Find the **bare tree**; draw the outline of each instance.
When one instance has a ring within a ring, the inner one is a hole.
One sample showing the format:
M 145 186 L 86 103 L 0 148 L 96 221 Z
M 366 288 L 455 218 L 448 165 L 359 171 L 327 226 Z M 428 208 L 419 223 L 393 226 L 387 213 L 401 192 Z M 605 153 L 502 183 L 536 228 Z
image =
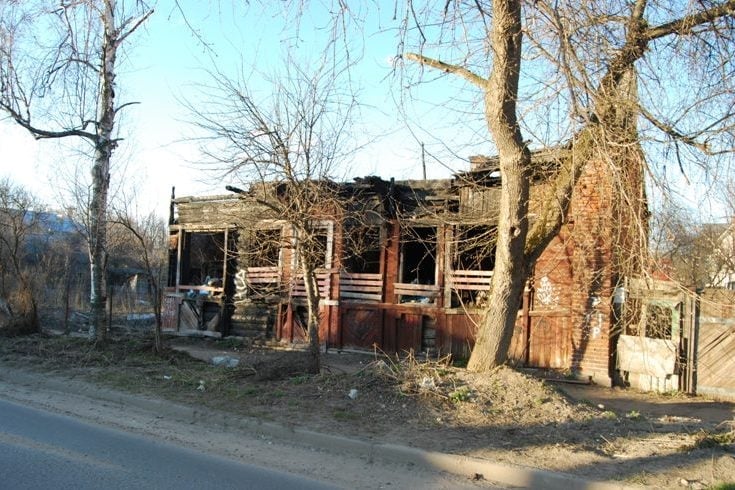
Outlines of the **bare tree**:
M 154 12 L 141 0 L 132 7 L 126 2 L 115 0 L 87 0 L 54 2 L 0 2 L 0 108 L 16 123 L 27 130 L 37 139 L 79 138 L 90 146 L 93 154 L 91 203 L 88 210 L 91 289 L 90 298 L 92 318 L 89 337 L 102 344 L 106 339 L 104 316 L 105 294 L 105 259 L 108 195 L 111 157 L 118 143 L 115 125 L 119 112 L 130 103 L 119 104 L 116 100 L 116 84 L 118 53 L 129 37 Z
M 289 225 L 293 231 L 288 244 L 296 257 L 295 264 L 305 286 L 307 309 L 307 333 L 310 355 L 309 372 L 316 373 L 320 370 L 319 311 L 320 294 L 318 271 L 324 268 L 328 259 L 324 231 L 321 224 L 334 218 L 345 206 L 331 182 L 350 151 L 346 137 L 349 123 L 355 104 L 351 93 L 340 91 L 339 76 L 332 66 L 317 63 L 314 72 L 303 70 L 289 60 L 279 75 L 267 81 L 267 90 L 257 92 L 242 79 L 233 80 L 220 73 L 214 75 L 215 86 L 209 89 L 207 108 L 191 107 L 196 115 L 196 125 L 207 134 L 202 146 L 222 177 L 246 184 L 249 189 L 245 194 L 265 212 L 252 219 L 268 219 Z
M 683 207 L 670 204 L 664 208 L 655 210 L 652 217 L 654 231 L 651 237 L 652 255 L 659 265 L 671 278 L 692 289 L 707 287 L 728 287 L 735 277 L 735 224 L 732 220 L 732 211 L 725 209 L 729 220 L 723 223 L 721 219 L 713 220 L 713 216 L 704 216 Z
M 154 349 L 156 353 L 161 353 L 163 349 L 162 338 L 161 293 L 163 270 L 167 262 L 167 233 L 166 222 L 153 212 L 143 215 L 136 213 L 130 203 L 135 202 L 135 199 L 122 198 L 119 206 L 113 206 L 112 215 L 110 221 L 112 225 L 120 226 L 125 231 L 127 236 L 125 248 L 138 256 L 146 277 L 149 296 L 155 314 L 154 341 Z
M 734 1 L 673 3 L 646 1 L 534 1 L 507 0 L 490 2 L 447 2 L 441 10 L 433 5 L 421 7 L 409 1 L 403 19 L 403 58 L 425 67 L 462 78 L 477 88 L 483 100 L 485 123 L 498 153 L 502 182 L 494 278 L 486 317 L 480 328 L 468 367 L 479 372 L 505 362 L 515 322 L 521 290 L 536 259 L 565 222 L 574 186 L 588 162 L 598 159 L 613 167 L 623 183 L 634 178 L 644 164 L 641 140 L 667 142 L 679 167 L 730 151 L 732 147 L 733 125 L 732 44 Z M 540 215 L 529 230 L 528 201 L 531 172 L 528 143 L 524 132 L 544 144 L 569 145 L 569 156 L 561 160 Z M 620 203 L 620 211 L 640 220 L 645 216 L 645 198 L 633 190 L 626 198 L 627 212 Z M 552 129 L 552 141 L 536 137 L 548 128 L 548 120 L 566 120 L 565 126 Z M 625 249 L 634 249 L 632 235 L 622 230 L 620 260 L 624 260 Z M 641 261 L 633 261 L 631 268 L 639 267 Z
M 39 331 L 37 293 L 34 287 L 31 272 L 27 264 L 31 235 L 36 232 L 38 212 L 42 210 L 39 202 L 23 188 L 15 185 L 6 178 L 0 181 L 0 300 L 4 306 L 14 306 L 14 312 L 11 316 L 12 326 L 12 333 L 30 333 Z

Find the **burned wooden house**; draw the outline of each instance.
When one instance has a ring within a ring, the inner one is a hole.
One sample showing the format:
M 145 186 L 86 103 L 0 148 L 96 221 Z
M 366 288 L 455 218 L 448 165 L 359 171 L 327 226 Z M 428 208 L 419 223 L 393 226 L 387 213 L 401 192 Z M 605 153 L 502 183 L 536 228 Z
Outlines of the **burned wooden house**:
M 494 269 L 494 235 L 498 212 L 500 178 L 496 159 L 472 157 L 470 170 L 442 180 L 398 181 L 369 177 L 338 185 L 353 210 L 313 220 L 322 235 L 324 259 L 318 272 L 320 297 L 320 339 L 329 349 L 380 349 L 386 352 L 423 351 L 467 356 L 483 312 Z M 246 192 L 233 192 L 226 195 L 172 198 L 169 286 L 165 295 L 165 328 L 171 331 L 243 336 L 258 342 L 298 343 L 304 339 L 304 285 L 292 246 L 294 235 L 289 224 L 259 208 Z M 510 357 L 527 366 L 569 369 L 607 383 L 611 377 L 615 341 L 612 294 L 620 275 L 614 265 L 614 228 L 619 226 L 607 171 L 600 165 L 589 164 L 576 186 L 566 223 L 538 260 L 523 297 Z M 563 150 L 536 152 L 533 159 L 537 173 L 531 193 L 531 220 L 548 188 L 546 180 Z

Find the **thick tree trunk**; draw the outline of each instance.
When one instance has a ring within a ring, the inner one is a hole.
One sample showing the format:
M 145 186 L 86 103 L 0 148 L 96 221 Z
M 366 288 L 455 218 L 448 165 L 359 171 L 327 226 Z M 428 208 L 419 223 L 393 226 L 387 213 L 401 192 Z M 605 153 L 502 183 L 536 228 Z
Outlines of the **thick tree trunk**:
M 110 162 L 115 143 L 113 136 L 115 111 L 114 96 L 116 54 L 119 34 L 115 28 L 114 17 L 114 0 L 107 0 L 104 4 L 103 20 L 104 34 L 100 67 L 100 87 L 97 112 L 99 120 L 96 127 L 95 162 L 92 171 L 92 192 L 90 208 L 89 250 L 90 254 L 91 283 L 90 302 L 91 311 L 90 340 L 103 344 L 107 338 L 105 315 L 107 215 L 108 194 L 110 179 Z
M 106 237 L 106 200 L 108 179 L 100 178 L 99 174 L 104 171 L 97 162 L 93 169 L 93 192 L 90 210 L 90 237 L 89 241 L 91 285 L 90 297 L 91 321 L 89 332 L 89 339 L 98 343 L 105 343 L 107 335 L 107 331 L 105 319 L 106 289 L 106 269 L 105 265 L 106 259 L 105 255 Z
M 497 145 L 502 179 L 500 210 L 497 233 L 496 263 L 488 302 L 490 306 L 481 325 L 467 368 L 473 371 L 485 371 L 505 362 L 526 277 L 524 250 L 528 228 L 527 218 L 530 182 L 527 177 L 530 161 L 530 154 L 523 142 L 516 114 L 516 105 L 521 57 L 521 3 L 515 0 L 494 2 L 493 28 L 491 42 L 495 56 L 493 68 L 485 94 L 485 108 L 488 127 Z
M 646 45 L 640 21 L 645 3 L 638 4 L 632 17 L 626 46 L 614 60 L 595 94 L 595 116 L 578 134 L 573 143 L 572 150 L 562 163 L 541 212 L 529 235 L 527 217 L 530 183 L 527 172 L 530 165 L 530 156 L 523 146 L 522 139 L 515 115 L 518 73 L 520 66 L 521 25 L 520 8 L 515 1 L 495 2 L 492 42 L 495 55 L 493 70 L 486 92 L 486 119 L 498 148 L 502 179 L 497 255 L 488 311 L 478 334 L 468 368 L 477 371 L 488 370 L 506 361 L 524 285 L 535 261 L 561 227 L 571 200 L 573 188 L 589 160 L 603 154 L 618 165 L 627 166 L 626 155 L 612 154 L 603 142 L 612 141 L 624 147 L 635 141 L 635 75 L 632 66 L 645 52 Z
M 617 184 L 615 199 L 627 195 L 627 210 L 623 210 L 623 200 L 616 201 L 617 215 L 628 214 L 623 219 L 639 223 L 639 230 L 615 229 L 616 268 L 620 269 L 620 261 L 633 254 L 646 253 L 645 192 L 640 181 L 643 158 L 635 125 L 639 110 L 635 90 L 635 62 L 643 57 L 651 41 L 669 36 L 685 36 L 693 33 L 700 26 L 734 14 L 735 1 L 731 0 L 652 28 L 645 22 L 646 0 L 638 0 L 630 4 L 630 16 L 627 23 L 625 43 L 607 65 L 607 70 L 596 89 L 588 94 L 593 106 L 587 124 L 577 132 L 570 155 L 564 156 L 530 232 L 527 220 L 530 157 L 524 146 L 515 112 L 521 56 L 521 13 L 519 0 L 494 1 L 492 7 L 493 23 L 489 43 L 493 66 L 490 79 L 486 80 L 463 65 L 449 63 L 414 53 L 407 53 L 405 58 L 447 73 L 455 74 L 480 87 L 485 93 L 486 120 L 498 150 L 502 180 L 496 263 L 487 314 L 480 326 L 468 368 L 477 371 L 487 370 L 506 361 L 523 286 L 536 260 L 560 229 L 566 218 L 574 187 L 589 159 L 599 158 L 616 167 L 623 180 Z M 663 131 L 676 140 L 691 144 L 690 140 L 663 124 Z M 622 272 L 639 270 L 643 261 L 629 260 Z M 554 8 L 541 2 L 538 7 L 552 14 Z M 707 146 L 695 143 L 695 147 Z

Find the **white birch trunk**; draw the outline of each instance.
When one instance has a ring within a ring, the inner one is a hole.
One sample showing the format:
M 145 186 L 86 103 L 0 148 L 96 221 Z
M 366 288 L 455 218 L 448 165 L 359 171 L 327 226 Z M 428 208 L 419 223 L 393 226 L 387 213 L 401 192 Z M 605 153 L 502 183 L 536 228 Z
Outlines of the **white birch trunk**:
M 106 285 L 106 263 L 107 215 L 108 195 L 110 179 L 110 162 L 115 143 L 113 136 L 115 117 L 115 80 L 116 59 L 119 34 L 115 26 L 114 10 L 115 0 L 105 0 L 102 14 L 103 32 L 103 43 L 101 48 L 100 83 L 97 112 L 96 139 L 92 172 L 92 192 L 90 210 L 89 250 L 91 275 L 91 291 L 90 295 L 91 321 L 89 332 L 90 339 L 98 343 L 105 343 L 107 336 L 107 327 L 105 319 Z

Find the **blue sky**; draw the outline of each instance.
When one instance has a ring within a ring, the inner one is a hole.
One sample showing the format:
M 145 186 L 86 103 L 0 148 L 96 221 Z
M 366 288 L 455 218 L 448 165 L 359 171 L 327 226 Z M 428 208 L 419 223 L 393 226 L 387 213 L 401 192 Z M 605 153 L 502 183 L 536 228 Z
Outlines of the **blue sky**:
M 196 144 L 186 139 L 195 133 L 189 122 L 193 117 L 180 102 L 185 101 L 195 106 L 204 101 L 200 85 L 210 83 L 208 71 L 215 68 L 235 77 L 240 69 L 246 72 L 253 70 L 252 83 L 258 87 L 259 71 L 270 74 L 288 51 L 293 56 L 312 56 L 323 49 L 329 34 L 327 27 L 329 15 L 317 1 L 296 26 L 294 13 L 238 6 L 238 2 L 182 2 L 189 23 L 209 46 L 204 47 L 169 0 L 162 0 L 143 30 L 135 32 L 119 61 L 118 103 L 136 101 L 140 104 L 126 108 L 117 126 L 125 140 L 114 155 L 113 190 L 119 186 L 124 174 L 127 187 L 137 187 L 141 209 L 155 208 L 162 213 L 167 212 L 171 187 L 175 186 L 177 195 L 224 193 L 225 182 L 213 181 L 211 175 L 195 165 L 201 159 Z M 447 108 L 441 105 L 450 91 L 462 90 L 463 82 L 431 83 L 411 91 L 412 100 L 405 100 L 408 117 L 422 123 L 407 129 L 398 106 L 400 97 L 405 97 L 400 80 L 392 71 L 391 61 L 397 49 L 392 7 L 385 12 L 373 7 L 369 16 L 354 11 L 364 24 L 363 32 L 348 37 L 353 55 L 360 58 L 350 73 L 362 105 L 355 134 L 361 149 L 344 173 L 346 178 L 371 174 L 389 178 L 422 178 L 420 142 L 425 142 L 428 178 L 445 177 L 466 167 L 465 159 L 471 154 L 493 150 L 476 135 L 477 125 L 466 127 L 447 115 Z M 58 207 L 60 189 L 65 185 L 59 175 L 72 173 L 69 167 L 78 161 L 85 176 L 90 165 L 71 149 L 68 141 L 37 141 L 8 121 L 0 123 L 0 146 L 3 150 L 3 164 L 0 173 L 27 187 L 52 207 Z M 442 143 L 451 140 L 451 149 Z
M 191 115 L 181 101 L 197 106 L 205 102 L 200 85 L 210 83 L 208 71 L 215 68 L 234 77 L 241 71 L 255 71 L 250 80 L 257 91 L 266 89 L 258 85 L 259 73 L 271 74 L 284 59 L 286 51 L 296 58 L 306 58 L 322 51 L 329 36 L 330 0 L 307 2 L 311 9 L 302 16 L 281 10 L 284 5 L 302 2 L 251 3 L 249 7 L 244 2 L 181 0 L 189 27 L 171 0 L 159 0 L 155 13 L 139 32 L 134 34 L 119 61 L 118 102 L 140 102 L 124 111 L 117 125 L 125 141 L 114 155 L 113 191 L 123 185 L 136 188 L 141 212 L 153 208 L 165 216 L 172 185 L 178 196 L 223 193 L 226 182 L 217 181 L 195 164 L 201 160 L 197 145 L 188 138 L 194 134 Z M 406 88 L 416 77 L 403 79 L 392 71 L 391 61 L 397 50 L 398 20 L 393 19 L 394 2 L 368 2 L 353 13 L 361 25 L 347 36 L 352 57 L 359 60 L 350 73 L 362 106 L 354 135 L 362 148 L 351 162 L 345 162 L 344 177 L 375 175 L 405 179 L 422 177 L 421 142 L 425 143 L 428 178 L 448 177 L 453 170 L 465 170 L 469 155 L 495 153 L 483 123 L 476 89 L 454 77 L 441 77 L 428 70 L 423 76 L 425 83 Z M 39 143 L 9 121 L 0 121 L 0 146 L 2 153 L 0 176 L 7 175 L 36 194 L 52 208 L 61 208 L 65 175 L 72 174 L 75 162 L 84 176 L 91 165 L 70 148 L 70 142 L 44 141 Z M 666 172 L 682 196 L 690 199 L 693 207 L 700 206 L 697 180 L 705 178 L 690 174 L 693 184 L 684 184 L 674 164 Z M 559 122 L 548 116 L 542 123 L 556 131 Z M 555 145 L 555 135 L 541 135 Z M 202 37 L 198 40 L 190 26 Z

